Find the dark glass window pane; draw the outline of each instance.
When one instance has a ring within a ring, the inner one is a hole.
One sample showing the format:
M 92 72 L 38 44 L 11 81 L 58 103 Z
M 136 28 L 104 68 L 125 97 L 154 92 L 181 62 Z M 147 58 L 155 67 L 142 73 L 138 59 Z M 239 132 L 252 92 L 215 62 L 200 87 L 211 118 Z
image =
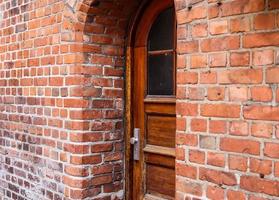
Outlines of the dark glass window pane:
M 151 51 L 158 50 L 162 50 L 173 49 L 173 33 L 174 25 L 173 8 L 169 8 L 161 13 L 157 18 L 152 26 L 152 27 L 149 34 L 148 45 L 148 50 Z
M 170 54 L 150 55 L 149 54 L 148 61 L 148 95 L 172 95 L 174 94 L 173 89 L 173 55 L 171 52 Z

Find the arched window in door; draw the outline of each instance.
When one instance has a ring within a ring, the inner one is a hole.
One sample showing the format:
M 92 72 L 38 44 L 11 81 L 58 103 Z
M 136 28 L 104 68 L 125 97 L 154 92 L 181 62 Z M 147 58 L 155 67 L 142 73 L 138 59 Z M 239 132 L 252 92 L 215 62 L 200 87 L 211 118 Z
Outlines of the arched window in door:
M 147 82 L 147 95 L 175 95 L 175 59 L 175 44 L 174 40 L 175 32 L 175 22 L 174 9 L 175 8 L 171 7 L 160 13 L 159 15 L 153 24 L 149 33 L 148 42 L 148 51 Z

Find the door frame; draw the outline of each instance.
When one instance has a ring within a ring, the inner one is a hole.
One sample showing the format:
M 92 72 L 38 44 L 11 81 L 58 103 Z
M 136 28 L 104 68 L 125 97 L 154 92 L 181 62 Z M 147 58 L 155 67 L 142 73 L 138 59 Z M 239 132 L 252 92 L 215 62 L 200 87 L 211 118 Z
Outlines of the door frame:
M 126 43 L 125 48 L 126 46 L 126 59 L 125 64 L 126 62 L 126 68 L 124 77 L 125 83 L 125 103 L 124 108 L 125 106 L 124 130 L 124 152 L 125 150 L 124 157 L 125 161 L 124 162 L 124 172 L 125 182 L 124 187 L 125 195 L 125 199 L 132 199 L 133 183 L 133 169 L 132 150 L 130 142 L 130 139 L 133 135 L 133 95 L 132 97 L 133 91 L 133 83 L 134 69 L 133 65 L 134 61 L 134 46 L 136 42 L 135 37 L 136 39 L 136 33 L 143 15 L 146 9 L 150 5 L 150 0 L 142 0 L 136 12 L 131 18 L 128 28 Z M 163 0 L 153 0 L 159 3 Z M 156 18 L 150 23 L 152 24 Z M 176 35 L 174 36 L 176 43 Z M 175 4 L 173 1 L 173 3 L 175 9 Z M 161 13 L 159 10 L 157 14 Z M 175 87 L 176 89 L 176 84 Z

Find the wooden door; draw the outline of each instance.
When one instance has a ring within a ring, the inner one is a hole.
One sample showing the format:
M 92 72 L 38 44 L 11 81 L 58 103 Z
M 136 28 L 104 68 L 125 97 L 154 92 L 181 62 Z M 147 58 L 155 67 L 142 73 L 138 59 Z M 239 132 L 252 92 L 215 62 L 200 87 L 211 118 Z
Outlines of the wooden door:
M 133 160 L 133 180 L 132 195 L 134 200 L 150 199 L 174 199 L 175 193 L 175 142 L 176 120 L 176 114 L 175 110 L 176 100 L 175 96 L 176 86 L 175 74 L 176 70 L 175 41 L 176 30 L 175 13 L 172 0 L 153 0 L 147 8 L 140 21 L 137 30 L 134 49 L 133 94 L 133 128 L 139 128 L 139 160 Z

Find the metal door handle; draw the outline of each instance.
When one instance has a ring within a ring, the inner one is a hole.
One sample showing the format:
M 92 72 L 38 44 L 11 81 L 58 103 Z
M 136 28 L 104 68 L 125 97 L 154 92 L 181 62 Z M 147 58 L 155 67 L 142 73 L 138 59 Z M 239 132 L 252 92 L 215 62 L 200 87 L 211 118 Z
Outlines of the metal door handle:
M 133 146 L 133 159 L 138 161 L 139 159 L 140 139 L 140 129 L 138 128 L 134 128 L 134 138 L 133 136 L 130 140 L 130 144 L 134 145 Z

